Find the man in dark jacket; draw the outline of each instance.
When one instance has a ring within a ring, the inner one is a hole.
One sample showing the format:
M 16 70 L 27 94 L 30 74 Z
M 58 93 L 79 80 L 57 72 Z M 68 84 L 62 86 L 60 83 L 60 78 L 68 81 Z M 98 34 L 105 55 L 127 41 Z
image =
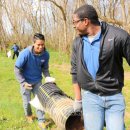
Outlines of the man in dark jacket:
M 125 103 L 124 98 L 122 94 L 122 90 L 124 83 L 123 56 L 127 61 L 130 66 L 130 35 L 125 31 L 121 29 L 108 24 L 104 22 L 99 22 L 97 13 L 95 9 L 90 5 L 83 5 L 74 12 L 73 17 L 73 24 L 79 36 L 76 37 L 73 43 L 72 51 L 71 64 L 71 72 L 75 95 L 74 111 L 78 111 L 83 109 L 83 114 L 84 120 L 85 130 L 103 130 L 104 122 L 106 122 L 106 126 L 107 130 L 125 130 L 124 119 L 125 107 Z
M 12 51 L 13 49 L 13 55 L 12 59 L 16 58 L 15 57 L 15 54 L 18 58 L 19 54 L 19 50 L 20 50 L 18 45 L 15 43 L 14 44 L 11 49 Z

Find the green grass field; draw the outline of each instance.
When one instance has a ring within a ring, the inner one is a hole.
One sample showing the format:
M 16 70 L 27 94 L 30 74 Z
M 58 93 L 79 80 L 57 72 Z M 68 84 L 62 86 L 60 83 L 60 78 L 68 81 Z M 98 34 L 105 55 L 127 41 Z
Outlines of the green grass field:
M 30 124 L 27 123 L 24 117 L 22 103 L 22 101 L 19 88 L 19 83 L 16 81 L 14 73 L 14 66 L 15 60 L 10 59 L 12 58 L 7 58 L 7 57 L 0 53 L 0 99 L 0 130 L 39 130 L 37 123 L 37 121 L 34 121 L 34 123 Z M 74 97 L 72 85 L 71 81 L 70 68 L 69 59 L 67 56 L 54 52 L 50 52 L 50 70 L 51 76 L 56 78 L 56 82 L 59 87 L 66 93 L 70 96 L 73 97 Z M 130 80 L 125 80 L 125 86 L 123 90 L 124 96 L 125 94 L 126 104 L 126 113 L 125 118 L 126 126 L 126 130 L 130 130 Z M 124 62 L 125 70 L 125 71 L 130 72 L 130 67 L 125 63 Z M 52 130 L 53 128 L 55 126 L 52 126 L 52 128 L 48 128 L 48 130 Z M 32 110 L 35 112 L 35 109 Z M 48 119 L 48 114 L 47 117 Z

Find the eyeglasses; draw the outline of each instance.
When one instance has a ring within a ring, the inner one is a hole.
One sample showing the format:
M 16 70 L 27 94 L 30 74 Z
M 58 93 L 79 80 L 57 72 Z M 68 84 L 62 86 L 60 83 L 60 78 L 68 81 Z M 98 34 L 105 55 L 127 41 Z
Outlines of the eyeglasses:
M 72 21 L 73 25 L 75 25 L 79 23 L 79 22 L 85 20 L 83 19 L 85 18 L 81 19 L 74 21 L 75 20 Z

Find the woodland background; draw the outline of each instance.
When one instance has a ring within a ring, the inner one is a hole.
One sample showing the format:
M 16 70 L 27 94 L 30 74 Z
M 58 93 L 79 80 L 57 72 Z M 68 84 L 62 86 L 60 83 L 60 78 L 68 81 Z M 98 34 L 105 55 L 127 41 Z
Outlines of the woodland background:
M 96 9 L 98 13 L 99 17 L 101 21 L 105 21 L 109 23 L 124 29 L 130 33 L 130 0 L 0 0 L 0 51 L 4 50 L 6 52 L 9 47 L 15 42 L 21 47 L 21 49 L 27 46 L 32 43 L 32 37 L 34 33 L 39 32 L 44 34 L 46 38 L 46 43 L 48 47 L 58 51 L 60 52 L 64 52 L 68 54 L 70 54 L 72 40 L 73 40 L 76 34 L 73 28 L 72 21 L 72 15 L 75 9 L 85 3 L 93 5 Z

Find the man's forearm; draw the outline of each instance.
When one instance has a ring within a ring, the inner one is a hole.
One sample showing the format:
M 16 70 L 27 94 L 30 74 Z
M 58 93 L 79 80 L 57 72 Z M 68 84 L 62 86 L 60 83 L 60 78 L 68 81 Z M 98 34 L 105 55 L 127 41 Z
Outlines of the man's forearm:
M 77 100 L 81 100 L 82 99 L 81 96 L 81 89 L 79 85 L 77 84 L 79 83 L 74 83 L 76 84 L 73 84 L 75 96 L 76 101 Z

